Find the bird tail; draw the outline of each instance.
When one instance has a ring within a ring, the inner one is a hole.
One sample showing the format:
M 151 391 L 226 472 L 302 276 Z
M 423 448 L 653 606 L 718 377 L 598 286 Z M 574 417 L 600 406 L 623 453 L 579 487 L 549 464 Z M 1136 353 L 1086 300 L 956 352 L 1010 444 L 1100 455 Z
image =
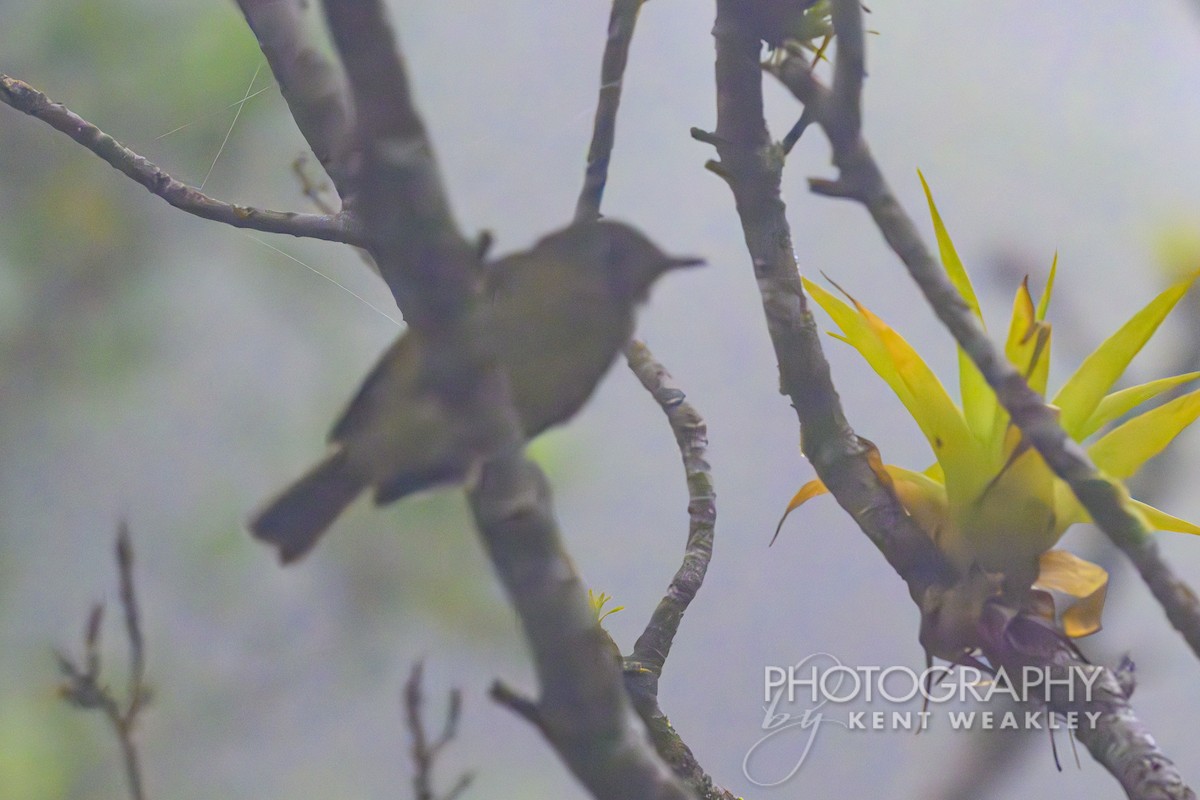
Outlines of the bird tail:
M 365 487 L 365 481 L 354 475 L 347 465 L 344 451 L 338 450 L 331 454 L 285 490 L 264 509 L 255 515 L 250 524 L 250 530 L 256 538 L 275 545 L 278 549 L 282 563 L 287 564 L 305 555 L 334 521 Z

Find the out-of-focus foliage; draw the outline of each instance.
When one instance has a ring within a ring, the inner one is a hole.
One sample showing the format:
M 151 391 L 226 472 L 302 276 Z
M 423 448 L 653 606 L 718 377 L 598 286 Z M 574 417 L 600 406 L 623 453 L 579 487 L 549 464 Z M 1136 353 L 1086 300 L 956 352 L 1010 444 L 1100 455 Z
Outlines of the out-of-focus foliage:
M 44 724 L 44 718 L 50 713 L 49 704 L 59 702 L 47 693 L 37 702 L 28 693 L 13 692 L 0 696 L 0 800 L 56 800 L 67 797 L 78 767 L 78 759 L 70 744 L 64 738 L 62 730 L 54 731 Z
M 8 120 L 0 160 L 4 183 L 0 207 L 7 222 L 0 246 L 0 283 L 5 289 L 0 355 L 7 361 L 32 367 L 30 378 L 39 381 L 53 381 L 63 372 L 88 375 L 90 380 L 126 381 L 154 346 L 146 329 L 146 271 L 155 269 L 147 229 L 131 207 L 130 197 L 143 190 L 119 178 L 92 155 L 33 120 Z M 243 89 L 261 57 L 235 9 L 219 15 L 195 4 L 167 3 L 53 2 L 4 5 L 0 10 L 0 22 L 9 34 L 4 37 L 5 70 L 25 77 L 130 146 L 185 179 L 199 182 L 224 136 L 235 110 L 223 108 Z M 53 162 L 27 157 L 34 152 L 53 151 Z M 86 347 L 75 349 L 69 343 L 75 335 L 87 338 Z M 188 126 L 169 137 L 156 138 L 181 125 Z

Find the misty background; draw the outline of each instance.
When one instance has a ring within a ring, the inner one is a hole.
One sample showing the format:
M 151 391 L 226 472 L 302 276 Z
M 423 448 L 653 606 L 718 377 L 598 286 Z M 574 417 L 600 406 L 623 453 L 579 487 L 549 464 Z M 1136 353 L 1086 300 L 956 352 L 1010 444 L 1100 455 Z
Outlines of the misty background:
M 442 787 L 468 768 L 478 781 L 466 797 L 585 797 L 534 728 L 486 698 L 494 678 L 533 691 L 523 640 L 455 488 L 378 509 L 361 500 L 308 559 L 286 571 L 242 527 L 250 512 L 322 454 L 326 432 L 372 363 L 400 331 L 389 291 L 347 247 L 230 229 L 177 212 L 47 126 L 3 106 L 0 128 L 0 800 L 124 797 L 116 743 L 99 716 L 70 709 L 56 695 L 55 647 L 77 655 L 88 606 L 106 601 L 105 671 L 119 689 L 126 663 L 111 550 L 118 520 L 131 525 L 154 697 L 138 735 L 151 798 L 409 797 L 409 759 L 398 695 L 413 660 L 425 658 L 431 725 L 452 685 L 466 695 L 462 732 L 438 766 Z M 830 497 L 793 513 L 774 548 L 766 547 L 787 499 L 814 474 L 799 452 L 795 415 L 783 397 L 730 190 L 702 165 L 714 152 L 687 132 L 715 126 L 711 3 L 655 0 L 642 9 L 627 74 L 604 213 L 636 224 L 669 251 L 706 257 L 708 268 L 665 278 L 640 318 L 639 332 L 707 420 L 718 514 L 714 557 L 704 586 L 683 623 L 661 681 L 661 707 L 715 781 L 745 797 L 928 796 L 974 740 L 943 725 L 922 735 L 824 729 L 796 776 L 774 789 L 754 786 L 741 767 L 763 724 L 762 671 L 824 650 L 847 664 L 923 667 L 917 612 L 900 580 Z M 1091 349 L 1171 280 L 1171 269 L 1200 249 L 1200 13 L 1182 0 L 973 3 L 918 0 L 871 3 L 864 132 L 898 196 L 931 239 L 916 169 L 923 169 L 995 331 L 1004 331 L 1014 289 L 1027 272 L 1038 292 L 1057 250 L 1052 391 Z M 290 166 L 305 147 L 234 4 L 117 0 L 0 2 L 0 71 L 31 83 L 180 179 L 228 202 L 311 211 Z M 607 1 L 419 4 L 393 1 L 391 13 L 460 226 L 496 235 L 495 254 L 518 250 L 569 221 L 584 170 L 609 10 Z M 619 363 L 578 418 L 537 441 L 566 543 L 588 585 L 627 607 L 604 624 L 627 651 L 678 565 L 687 531 L 686 492 L 677 449 L 660 409 Z M 859 205 L 809 195 L 805 177 L 832 174 L 825 139 L 813 128 L 788 158 L 783 188 L 801 270 L 826 273 L 908 337 L 950 387 L 957 384 L 953 344 Z M 1087 654 L 1110 665 L 1127 650 L 1138 664 L 1137 712 L 1185 775 L 1198 780 L 1196 661 L 1134 574 L 1115 572 L 1102 632 L 1082 643 Z M 850 422 L 894 463 L 922 469 L 932 455 L 900 403 L 852 350 L 829 338 L 827 351 Z M 1060 736 L 1061 775 L 1042 736 L 998 796 L 1119 797 L 1120 787 L 1083 752 L 1079 770 Z M 1189 430 L 1169 449 L 1150 501 L 1183 518 L 1200 519 L 1195 483 L 1200 433 Z M 1129 384 L 1163 376 L 1192 354 L 1200 296 L 1193 292 L 1129 371 Z M 1181 575 L 1200 578 L 1200 539 L 1163 532 L 1158 541 Z M 799 736 L 762 754 L 754 775 L 782 777 L 804 746 Z M 778 140 L 801 108 L 768 78 L 768 119 Z M 1091 548 L 1101 536 L 1080 526 L 1067 540 Z

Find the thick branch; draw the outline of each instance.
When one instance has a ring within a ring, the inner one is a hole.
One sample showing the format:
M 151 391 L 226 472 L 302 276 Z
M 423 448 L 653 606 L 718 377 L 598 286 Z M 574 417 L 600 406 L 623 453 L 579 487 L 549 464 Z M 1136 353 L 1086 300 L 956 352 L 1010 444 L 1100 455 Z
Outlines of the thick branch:
M 371 236 L 371 252 L 408 323 L 418 328 L 438 328 L 456 321 L 466 310 L 480 272 L 475 249 L 464 239 L 453 219 L 432 146 L 413 101 L 405 67 L 381 3 L 356 0 L 326 0 L 326 11 L 330 29 L 350 82 L 356 118 L 356 137 L 363 161 L 359 183 L 354 189 L 356 205 Z
M 861 135 L 860 80 L 835 79 L 834 92 L 823 89 L 800 59 L 787 58 L 769 68 L 812 112 L 830 140 L 839 174 L 835 181 L 811 181 L 812 188 L 819 193 L 855 199 L 866 206 L 889 245 L 897 253 L 937 314 L 995 391 L 1000 402 L 1029 443 L 1036 448 L 1051 469 L 1069 485 L 1099 527 L 1130 558 L 1174 625 L 1195 652 L 1200 656 L 1200 599 L 1162 558 L 1149 526 L 1127 505 L 1128 494 L 1122 485 L 1106 478 L 1091 461 L 1084 449 L 1064 432 L 1053 412 L 991 341 L 920 236 L 916 228 L 891 191 Z M 839 43 L 837 76 L 862 70 L 862 13 L 856 0 L 834 0 L 834 19 Z
M 218 201 L 175 179 L 146 159 L 136 154 L 93 125 L 20 80 L 0 74 L 0 101 L 44 122 L 63 133 L 101 158 L 113 167 L 178 209 L 202 218 L 241 228 L 360 245 L 364 243 L 361 230 L 346 214 L 320 215 L 264 210 Z
M 491 454 L 468 498 L 486 548 L 522 622 L 541 689 L 535 709 L 524 707 L 569 767 L 596 798 L 656 798 L 681 800 L 690 794 L 651 749 L 626 697 L 616 661 L 557 532 L 544 475 L 522 455 L 524 439 L 511 404 L 506 377 L 498 365 L 488 323 L 489 304 L 478 302 L 479 257 L 454 224 L 428 136 L 414 106 L 403 63 L 378 0 L 326 0 L 327 18 L 350 82 L 357 112 L 356 135 L 365 158 L 356 204 L 370 233 L 371 251 L 411 326 L 428 333 L 429 363 L 436 366 L 435 387 L 461 411 L 463 425 L 485 425 Z
M 721 162 L 709 166 L 730 184 L 742 223 L 780 371 L 781 391 L 790 397 L 801 424 L 801 447 L 826 485 L 906 582 L 918 604 L 929 586 L 952 579 L 953 570 L 872 469 L 869 459 L 874 446 L 854 434 L 842 411 L 819 340 L 818 332 L 803 293 L 780 191 L 782 151 L 770 141 L 763 115 L 762 78 L 759 62 L 760 42 L 742 2 L 719 0 L 715 30 L 718 121 L 715 135 L 693 130 L 693 135 L 716 146 Z
M 648 747 L 643 730 L 630 708 L 609 640 L 598 625 L 580 579 L 563 550 L 550 509 L 548 486 L 537 468 L 517 453 L 494 460 L 469 499 L 494 565 L 514 603 L 530 645 L 541 690 L 535 715 L 539 728 L 576 775 L 596 798 L 688 798 L 692 795 Z
M 297 126 L 345 202 L 351 198 L 354 152 L 352 111 L 349 91 L 339 65 L 322 54 L 310 4 L 302 0 L 237 0 L 239 5 L 264 54 Z

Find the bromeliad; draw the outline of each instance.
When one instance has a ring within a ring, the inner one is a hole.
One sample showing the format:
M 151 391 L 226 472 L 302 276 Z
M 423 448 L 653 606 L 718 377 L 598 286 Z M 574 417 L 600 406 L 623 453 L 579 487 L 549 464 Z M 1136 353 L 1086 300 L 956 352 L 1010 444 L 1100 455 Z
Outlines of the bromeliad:
M 1073 638 L 1097 631 L 1108 578 L 1104 570 L 1067 552 L 1051 549 L 1070 525 L 1090 519 L 1066 483 L 1056 477 L 1022 437 L 969 357 L 959 349 L 961 406 L 954 402 L 929 366 L 899 334 L 851 296 L 848 303 L 806 278 L 803 286 L 841 329 L 832 335 L 853 346 L 894 391 L 928 440 L 937 461 L 922 472 L 887 464 L 881 473 L 910 515 L 962 572 L 1002 576 L 1007 588 L 1024 597 L 1032 585 L 1045 610 L 1052 591 L 1062 602 L 1060 625 Z M 1200 376 L 1193 372 L 1110 392 L 1131 361 L 1199 275 L 1194 274 L 1161 293 L 1090 354 L 1052 398 L 1063 428 L 1075 441 L 1083 442 L 1154 398 Z M 1130 477 L 1200 415 L 1200 389 L 1121 421 L 1085 447 L 1094 463 L 1110 477 L 1121 480 Z M 1004 353 L 1038 393 L 1046 393 L 1052 327 L 1045 319 L 1055 276 L 1056 260 L 1037 305 L 1025 280 L 1016 293 Z M 977 297 L 922 176 L 943 267 L 973 314 L 984 323 Z M 1200 534 L 1198 526 L 1131 498 L 1128 503 L 1155 529 Z M 827 491 L 819 479 L 805 484 L 791 500 L 783 517 L 810 499 Z

